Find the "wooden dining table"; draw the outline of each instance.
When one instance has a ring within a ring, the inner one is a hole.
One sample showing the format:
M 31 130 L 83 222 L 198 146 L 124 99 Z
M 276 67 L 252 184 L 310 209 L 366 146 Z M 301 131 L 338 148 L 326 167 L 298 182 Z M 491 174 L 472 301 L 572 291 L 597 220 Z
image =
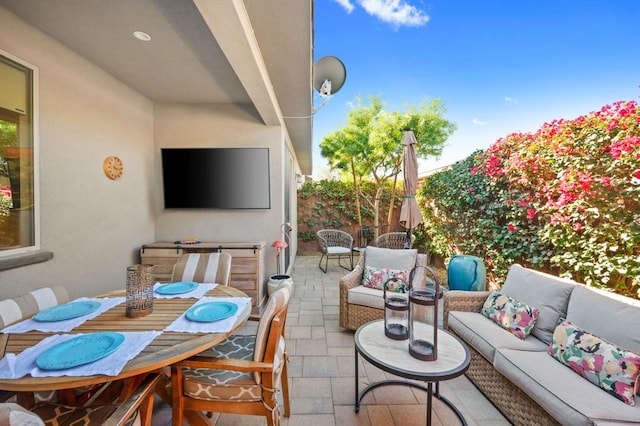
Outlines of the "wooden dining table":
M 202 333 L 168 332 L 163 330 L 199 300 L 195 298 L 175 298 L 155 298 L 153 302 L 153 312 L 143 317 L 133 318 L 126 317 L 124 302 L 74 328 L 70 333 L 87 333 L 108 331 L 117 332 L 144 331 L 161 331 L 159 335 L 136 356 L 128 362 L 117 376 L 94 375 L 87 376 L 35 377 L 29 375 L 15 379 L 0 379 L 0 390 L 22 392 L 54 391 L 96 385 L 130 378 L 139 377 L 195 355 L 215 345 L 234 333 L 245 323 L 251 312 L 250 302 L 239 314 L 231 330 L 224 333 Z M 35 345 L 45 338 L 57 333 L 48 333 L 32 331 L 25 333 L 0 334 L 0 359 L 7 353 L 17 354 Z M 219 297 L 248 297 L 240 290 L 227 286 L 219 285 L 207 292 L 204 296 Z M 121 297 L 125 295 L 125 291 L 117 291 L 97 297 Z

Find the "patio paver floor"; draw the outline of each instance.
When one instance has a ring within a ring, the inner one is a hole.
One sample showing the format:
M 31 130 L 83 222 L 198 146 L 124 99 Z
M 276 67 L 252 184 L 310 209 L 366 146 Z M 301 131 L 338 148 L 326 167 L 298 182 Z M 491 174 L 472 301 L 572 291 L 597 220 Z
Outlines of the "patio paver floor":
M 282 426 L 337 426 L 346 425 L 369 426 L 410 426 L 426 424 L 426 392 L 404 386 L 385 386 L 367 394 L 361 403 L 360 413 L 355 413 L 353 409 L 354 387 L 354 355 L 353 332 L 338 326 L 339 302 L 338 281 L 347 271 L 339 267 L 335 261 L 329 262 L 329 270 L 325 275 L 318 267 L 319 256 L 298 256 L 293 271 L 294 293 L 290 303 L 285 334 L 290 358 L 289 369 L 291 404 L 291 417 L 282 419 Z M 459 408 L 470 426 L 501 426 L 510 424 L 492 404 L 482 395 L 465 376 L 440 383 L 440 392 Z M 215 424 L 219 426 L 261 426 L 266 424 L 264 417 L 221 414 L 214 414 Z M 447 426 L 461 424 L 454 414 L 440 401 L 434 400 L 433 426 Z M 361 360 L 360 390 L 365 384 L 392 376 Z M 171 410 L 166 404 L 158 399 L 154 411 L 152 426 L 165 426 L 171 424 Z M 255 325 L 249 324 L 243 330 L 249 334 Z

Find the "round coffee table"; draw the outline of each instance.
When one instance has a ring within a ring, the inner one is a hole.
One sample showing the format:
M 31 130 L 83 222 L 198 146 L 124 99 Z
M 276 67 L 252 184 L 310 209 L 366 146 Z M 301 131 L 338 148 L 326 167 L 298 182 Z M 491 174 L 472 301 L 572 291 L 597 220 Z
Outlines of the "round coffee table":
M 450 401 L 439 393 L 439 382 L 455 378 L 461 375 L 468 369 L 470 361 L 470 351 L 458 338 L 439 328 L 438 333 L 437 360 L 433 361 L 422 361 L 412 357 L 408 350 L 408 340 L 397 341 L 387 338 L 384 333 L 384 320 L 376 320 L 363 325 L 355 332 L 355 412 L 359 412 L 360 402 L 369 391 L 380 386 L 389 385 L 405 385 L 415 387 L 427 391 L 427 425 L 431 425 L 432 400 L 434 396 L 442 401 L 452 409 L 463 425 L 467 424 L 461 412 Z M 406 379 L 411 379 L 425 382 L 426 386 L 403 380 L 388 380 L 372 383 L 359 393 L 358 355 L 382 370 Z M 433 336 L 432 326 L 425 325 L 424 335 Z

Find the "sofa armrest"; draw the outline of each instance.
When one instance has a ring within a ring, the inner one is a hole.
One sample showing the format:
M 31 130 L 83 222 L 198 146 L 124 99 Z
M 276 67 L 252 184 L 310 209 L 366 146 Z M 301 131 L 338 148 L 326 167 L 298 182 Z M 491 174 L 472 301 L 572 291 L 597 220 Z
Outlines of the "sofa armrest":
M 451 290 L 444 293 L 444 305 L 443 322 L 444 328 L 448 330 L 448 313 L 451 311 L 480 312 L 487 298 L 491 293 L 491 291 L 479 291 L 481 292 L 469 291 Z
M 353 270 L 346 275 L 341 278 L 339 284 L 341 293 L 343 290 L 347 291 L 352 288 L 355 287 L 361 283 L 362 278 L 364 271 L 364 256 L 360 256 L 358 262 Z

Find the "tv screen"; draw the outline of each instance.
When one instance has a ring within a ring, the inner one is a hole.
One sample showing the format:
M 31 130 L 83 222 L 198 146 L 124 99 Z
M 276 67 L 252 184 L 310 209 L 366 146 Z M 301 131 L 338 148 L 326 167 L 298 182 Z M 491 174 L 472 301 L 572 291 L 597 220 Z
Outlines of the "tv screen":
M 270 209 L 270 193 L 269 148 L 264 148 L 161 148 L 164 197 L 164 205 L 166 209 Z

